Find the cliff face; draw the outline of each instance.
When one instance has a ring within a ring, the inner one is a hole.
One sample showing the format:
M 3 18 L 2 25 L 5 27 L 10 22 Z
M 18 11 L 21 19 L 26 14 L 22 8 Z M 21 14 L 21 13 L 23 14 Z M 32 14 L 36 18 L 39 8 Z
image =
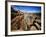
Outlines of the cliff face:
M 37 30 L 41 30 L 41 16 L 33 13 L 24 13 L 20 11 L 16 11 L 18 12 L 11 13 L 11 31 L 16 31 L 17 30 L 22 31 L 26 31 Z

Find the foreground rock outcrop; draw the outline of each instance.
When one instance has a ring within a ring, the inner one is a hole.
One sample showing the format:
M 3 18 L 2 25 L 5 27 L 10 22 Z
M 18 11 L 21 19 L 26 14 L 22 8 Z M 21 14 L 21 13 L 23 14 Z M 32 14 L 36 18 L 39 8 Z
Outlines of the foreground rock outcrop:
M 39 14 L 35 13 L 24 13 L 20 11 L 16 11 L 14 14 L 12 11 L 11 16 L 11 31 L 18 31 L 16 30 L 23 31 L 30 31 L 35 30 L 33 31 L 37 30 L 41 30 L 41 15 L 39 15 L 40 13 Z

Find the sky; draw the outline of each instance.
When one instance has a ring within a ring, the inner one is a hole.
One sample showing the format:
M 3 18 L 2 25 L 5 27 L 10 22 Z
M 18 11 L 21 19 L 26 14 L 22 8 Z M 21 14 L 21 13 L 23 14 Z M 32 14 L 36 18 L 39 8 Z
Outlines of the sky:
M 40 13 L 41 11 L 41 7 L 39 6 L 27 6 L 15 5 L 10 6 L 16 11 L 17 10 L 19 10 L 26 13 Z

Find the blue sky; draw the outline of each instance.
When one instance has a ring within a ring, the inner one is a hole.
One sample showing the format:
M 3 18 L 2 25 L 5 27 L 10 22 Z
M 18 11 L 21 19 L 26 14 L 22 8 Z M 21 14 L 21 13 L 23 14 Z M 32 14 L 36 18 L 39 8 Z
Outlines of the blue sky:
M 40 13 L 41 11 L 41 7 L 39 6 L 27 6 L 15 5 L 10 6 L 15 10 L 19 10 L 26 13 L 26 12 L 29 13 Z

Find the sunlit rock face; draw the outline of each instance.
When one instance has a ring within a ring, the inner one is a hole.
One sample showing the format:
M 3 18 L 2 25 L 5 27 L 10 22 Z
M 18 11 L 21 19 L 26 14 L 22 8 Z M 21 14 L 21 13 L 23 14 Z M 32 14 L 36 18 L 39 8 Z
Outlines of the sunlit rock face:
M 24 15 L 24 19 L 25 19 L 28 25 L 29 25 L 33 24 L 33 20 L 34 21 L 36 16 L 34 16 L 36 15 L 31 13 L 29 14 L 30 13 L 25 13 Z
M 30 30 L 32 31 L 36 31 L 37 30 L 35 26 L 31 26 Z
M 33 30 L 41 30 L 41 16 L 38 15 L 33 13 L 24 13 L 20 11 L 17 11 L 17 13 L 13 13 L 14 16 L 14 18 L 12 18 L 12 20 L 11 20 L 11 31 L 31 31 L 32 30 L 33 31 Z M 12 16 L 11 16 L 12 17 Z

